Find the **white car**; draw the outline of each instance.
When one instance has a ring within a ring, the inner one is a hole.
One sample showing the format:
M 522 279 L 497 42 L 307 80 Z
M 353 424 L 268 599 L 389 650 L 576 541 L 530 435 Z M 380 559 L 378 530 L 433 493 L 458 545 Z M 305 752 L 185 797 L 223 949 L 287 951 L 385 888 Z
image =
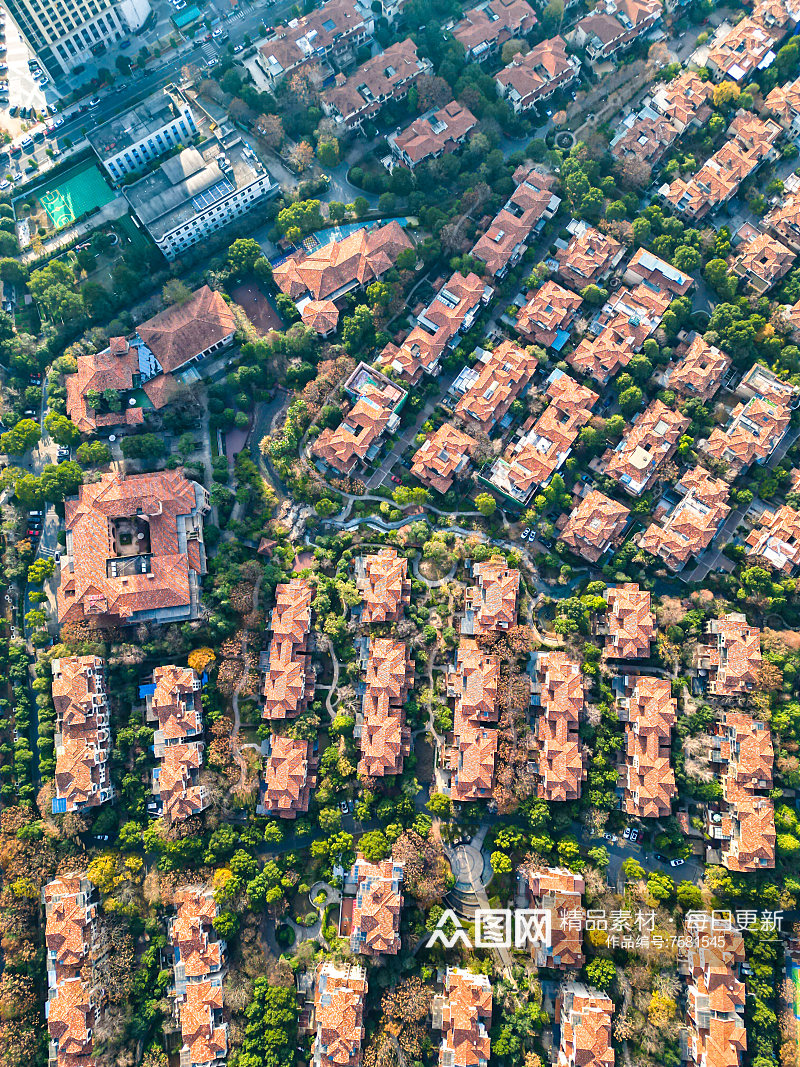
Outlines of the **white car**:
M 3 179 L 0 183 L 0 190 L 5 191 L 11 188 L 11 183 L 7 179 Z
M 527 529 L 522 531 L 520 535 L 520 539 L 524 541 L 528 539 L 529 535 L 529 531 Z
M 670 861 L 670 867 L 674 868 L 683 866 L 685 862 L 683 859 L 674 859 Z
M 217 28 L 213 30 L 212 35 L 213 38 L 217 38 L 221 36 L 224 31 L 221 27 L 217 27 Z

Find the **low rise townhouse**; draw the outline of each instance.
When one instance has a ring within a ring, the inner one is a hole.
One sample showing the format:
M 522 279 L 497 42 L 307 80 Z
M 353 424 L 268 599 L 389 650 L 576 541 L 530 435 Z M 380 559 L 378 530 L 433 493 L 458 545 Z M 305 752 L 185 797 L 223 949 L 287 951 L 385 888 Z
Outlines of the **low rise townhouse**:
M 788 504 L 772 509 L 765 507 L 759 515 L 755 525 L 746 538 L 747 552 L 752 562 L 757 561 L 765 563 L 768 567 L 786 576 L 795 575 L 800 567 L 800 514 Z
M 559 275 L 566 285 L 579 292 L 590 284 L 601 285 L 619 264 L 625 255 L 625 247 L 619 242 L 582 221 L 577 222 L 573 221 L 568 226 L 572 236 L 565 250 L 560 248 L 556 255 Z
M 681 135 L 688 129 L 698 129 L 705 125 L 712 113 L 713 84 L 702 80 L 696 72 L 691 70 L 683 70 L 674 79 L 658 86 L 651 96 L 651 107 L 669 119 Z
M 477 125 L 477 120 L 470 110 L 454 100 L 440 108 L 427 111 L 403 130 L 390 134 L 387 138 L 393 157 L 401 164 L 413 171 L 420 163 L 429 161 L 455 151 L 466 142 L 467 138 Z
M 483 62 L 499 50 L 507 40 L 526 36 L 538 22 L 533 8 L 524 0 L 488 0 L 464 12 L 464 17 L 452 27 L 452 34 L 465 48 L 465 59 Z
M 661 5 L 654 0 L 601 0 L 592 13 L 579 20 L 570 36 L 578 47 L 585 48 L 588 58 L 594 62 L 603 62 L 615 58 L 629 48 L 642 36 L 652 30 L 661 19 L 662 11 Z
M 623 280 L 631 289 L 644 284 L 649 290 L 661 293 L 666 292 L 675 297 L 685 296 L 694 286 L 693 278 L 643 247 L 639 247 L 624 269 Z
M 613 1067 L 615 1062 L 612 1023 L 614 1004 L 608 995 L 576 982 L 564 984 L 556 996 L 555 1020 L 560 1029 L 560 1040 L 556 1067 L 575 1067 L 579 1064 L 590 1064 L 594 1067 Z
M 534 729 L 536 752 L 535 768 L 537 796 L 548 801 L 565 802 L 580 799 L 583 782 L 587 775 L 578 728 L 584 712 L 585 694 L 581 664 L 562 652 L 553 651 L 544 653 L 536 653 L 532 691 L 532 698 L 536 724 Z
M 781 241 L 767 233 L 753 231 L 738 245 L 731 269 L 734 275 L 744 280 L 747 286 L 758 295 L 763 295 L 770 291 L 789 271 L 793 266 L 797 253 Z
M 523 113 L 538 105 L 541 101 L 549 99 L 557 90 L 566 88 L 577 80 L 580 74 L 580 62 L 578 58 L 567 54 L 566 42 L 560 35 L 539 43 L 526 53 L 518 52 L 507 66 L 496 75 L 495 79 L 500 93 L 509 103 L 516 113 Z
M 272 86 L 300 70 L 319 83 L 323 71 L 330 69 L 330 60 L 344 60 L 356 49 L 370 40 L 374 29 L 374 18 L 369 8 L 364 7 L 352 0 L 330 0 L 304 16 L 292 19 L 287 26 L 275 28 L 265 42 L 256 51 L 255 62 Z
M 763 218 L 761 224 L 779 239 L 781 243 L 795 254 L 800 253 L 800 191 L 789 192 L 785 190 L 778 203 Z
M 317 964 L 314 1003 L 314 1040 L 312 1054 L 312 1067 L 360 1067 L 362 1060 L 362 1045 L 365 1034 L 363 1022 L 364 1004 L 368 988 L 366 970 L 359 964 L 328 960 Z
M 450 772 L 449 788 L 451 799 L 458 802 L 467 802 L 489 798 L 493 791 L 498 736 L 496 730 L 486 727 L 497 723 L 498 716 L 497 702 L 500 677 L 500 664 L 496 656 L 483 652 L 473 640 L 462 638 L 458 650 L 455 668 L 448 672 L 448 695 L 455 698 L 452 735 L 448 736 L 442 755 L 443 766 Z
M 401 947 L 400 922 L 403 900 L 401 889 L 403 878 L 403 864 L 387 859 L 377 863 L 370 863 L 358 852 L 355 863 L 345 881 L 345 895 L 342 905 L 340 934 L 349 936 L 351 952 L 374 957 L 386 955 L 397 955 Z M 348 896 L 351 889 L 355 895 Z
M 518 167 L 513 176 L 516 187 L 506 203 L 470 251 L 470 255 L 483 263 L 488 274 L 501 280 L 521 260 L 530 239 L 541 231 L 547 220 L 553 218 L 562 200 L 552 191 L 555 185 L 555 178 L 537 167 L 523 164 Z
M 52 804 L 52 813 L 81 812 L 114 799 L 116 791 L 111 781 L 110 769 L 111 738 L 105 660 L 95 656 L 72 656 L 53 659 L 51 664 L 52 678 L 52 695 L 56 713 L 56 731 L 54 737 L 55 759 L 55 794 Z
M 297 815 L 306 813 L 309 807 L 311 791 L 316 783 L 316 760 L 313 741 L 272 734 L 268 740 L 268 749 L 263 778 L 260 784 L 257 810 L 258 814 L 272 814 L 284 819 L 295 819 Z
M 551 868 L 536 862 L 527 862 L 518 872 L 518 894 L 529 908 L 549 912 L 551 933 L 549 945 L 538 941 L 530 946 L 536 966 L 564 970 L 581 967 L 584 961 L 582 938 L 585 925 L 585 910 L 582 903 L 585 890 L 584 877 L 565 868 Z
M 375 778 L 402 773 L 404 757 L 410 753 L 411 732 L 405 721 L 404 703 L 413 684 L 414 668 L 406 642 L 390 638 L 371 637 L 369 643 L 361 711 L 356 723 L 355 735 L 358 740 L 361 754 L 357 767 L 358 773 L 366 778 Z
M 694 658 L 694 667 L 705 681 L 707 693 L 719 699 L 735 699 L 757 689 L 762 660 L 760 644 L 761 629 L 749 625 L 744 615 L 740 613 L 729 613 L 706 623 L 706 640 L 698 643 Z
M 663 384 L 671 390 L 688 398 L 697 397 L 704 401 L 711 400 L 720 387 L 732 364 L 731 358 L 717 347 L 708 343 L 701 334 L 693 334 L 683 354 L 678 348 L 680 357 L 676 363 L 670 363 L 663 373 Z
M 475 368 L 470 383 L 456 405 L 455 414 L 462 419 L 467 429 L 474 429 L 489 433 L 504 420 L 513 402 L 525 395 L 538 365 L 538 359 L 525 349 L 509 340 L 503 340 L 486 358 L 484 363 Z
M 623 808 L 627 814 L 639 818 L 664 818 L 670 816 L 672 799 L 676 793 L 675 775 L 670 764 L 671 742 L 671 730 L 677 718 L 677 702 L 672 696 L 671 680 L 650 676 L 626 676 L 620 679 L 624 690 L 617 703 L 620 719 L 625 723 L 626 757 L 621 777 L 623 788 Z
M 695 1067 L 741 1067 L 747 1047 L 745 1020 L 746 992 L 741 970 L 745 957 L 744 941 L 741 932 L 731 925 L 725 930 L 718 919 L 712 933 L 704 929 L 686 928 L 685 964 L 681 969 L 686 975 L 687 1061 Z
M 792 82 L 777 86 L 769 92 L 764 102 L 766 110 L 772 114 L 782 127 L 792 139 L 800 137 L 800 77 Z
M 356 557 L 355 564 L 356 585 L 362 597 L 361 622 L 365 624 L 399 621 L 410 603 L 411 583 L 408 573 L 408 559 L 398 555 L 396 549 L 387 547 L 374 554 Z
M 476 447 L 475 440 L 448 423 L 444 423 L 427 438 L 413 456 L 411 470 L 412 475 L 424 485 L 441 494 L 446 494 L 457 480 L 467 478 L 471 469 L 471 459 Z
M 517 313 L 514 322 L 516 330 L 527 342 L 560 351 L 569 338 L 569 331 L 578 314 L 583 302 L 579 295 L 566 289 L 549 278 L 541 287 L 528 293 L 527 300 Z
M 666 117 L 659 114 L 647 106 L 638 113 L 631 114 L 622 121 L 610 143 L 610 150 L 613 157 L 620 161 L 630 158 L 648 164 L 653 170 L 657 167 L 680 135 L 678 131 Z
M 517 569 L 509 567 L 504 559 L 492 558 L 473 565 L 472 574 L 477 584 L 467 589 L 465 595 L 465 612 L 461 628 L 462 635 L 475 636 L 497 630 L 507 631 L 517 625 L 517 614 L 520 585 L 520 573 Z
M 492 1013 L 492 989 L 488 976 L 448 966 L 445 973 L 443 992 L 434 997 L 432 1007 L 432 1018 L 433 1028 L 443 1031 L 439 1049 L 439 1067 L 487 1067 L 490 1057 L 490 1040 L 489 1031 Z
M 651 599 L 649 591 L 641 590 L 636 583 L 626 583 L 609 587 L 603 592 L 608 605 L 604 628 L 606 633 L 605 656 L 616 659 L 647 659 L 650 655 L 650 647 L 656 636 L 654 619 L 651 610 Z
M 266 720 L 294 719 L 304 711 L 313 695 L 315 684 L 315 673 L 309 648 L 309 637 L 311 629 L 311 608 L 313 589 L 305 579 L 295 577 L 286 583 L 280 583 L 275 590 L 276 601 L 270 617 L 269 626 L 271 637 L 267 651 L 262 653 L 260 665 L 263 675 L 261 690 L 263 705 L 262 716 Z
M 180 821 L 204 810 L 210 802 L 208 790 L 198 781 L 204 748 L 201 694 L 202 682 L 194 670 L 171 664 L 155 668 L 150 686 L 146 687 L 146 719 L 156 724 L 153 752 L 160 765 L 153 770 L 153 792 L 158 795 L 162 815 L 168 823 Z
M 608 552 L 619 545 L 630 520 L 630 509 L 597 490 L 590 490 L 578 503 L 560 529 L 559 538 L 577 557 L 596 563 Z
M 713 80 L 718 82 L 727 79 L 744 85 L 757 71 L 765 69 L 771 65 L 776 55 L 776 40 L 783 36 L 782 32 L 766 28 L 756 16 L 747 16 L 711 44 L 705 64 Z

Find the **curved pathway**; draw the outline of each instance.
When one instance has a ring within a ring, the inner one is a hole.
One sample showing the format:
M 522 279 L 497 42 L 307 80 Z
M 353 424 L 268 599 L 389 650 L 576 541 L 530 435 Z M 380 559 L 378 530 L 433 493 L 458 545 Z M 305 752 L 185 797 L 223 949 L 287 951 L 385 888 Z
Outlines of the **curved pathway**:
M 333 676 L 331 684 L 326 695 L 326 709 L 332 722 L 336 715 L 336 708 L 333 707 L 333 695 L 337 692 L 340 672 L 340 666 L 332 642 L 326 634 L 326 640 L 327 650 L 331 657 L 333 668 Z M 337 708 L 339 702 L 337 699 Z

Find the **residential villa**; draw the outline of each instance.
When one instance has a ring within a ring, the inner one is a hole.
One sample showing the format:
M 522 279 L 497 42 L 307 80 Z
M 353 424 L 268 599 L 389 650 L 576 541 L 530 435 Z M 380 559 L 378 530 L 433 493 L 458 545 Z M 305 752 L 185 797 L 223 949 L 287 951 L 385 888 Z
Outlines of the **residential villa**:
M 564 288 L 549 278 L 542 286 L 528 294 L 527 302 L 520 308 L 515 319 L 515 330 L 530 343 L 560 351 L 569 337 L 569 330 L 577 315 L 583 302 L 580 296 Z
M 537 652 L 533 678 L 532 702 L 537 719 L 534 732 L 537 757 L 535 772 L 537 776 L 537 796 L 548 801 L 565 802 L 580 799 L 582 782 L 587 776 L 583 758 L 583 747 L 579 737 L 579 724 L 583 715 L 585 696 L 581 665 L 562 651 Z
M 752 562 L 763 562 L 772 569 L 788 577 L 794 575 L 800 567 L 800 514 L 789 505 L 784 505 L 773 510 L 766 508 L 759 514 L 756 524 L 746 538 L 747 552 Z
M 509 340 L 503 340 L 488 358 L 456 405 L 455 414 L 462 419 L 467 426 L 489 433 L 504 419 L 514 400 L 525 394 L 538 364 L 536 357 Z
M 465 59 L 483 62 L 498 50 L 507 40 L 527 35 L 537 23 L 536 15 L 526 0 L 485 0 L 481 4 L 465 12 L 463 17 L 452 29 L 453 36 L 463 45 L 466 53 Z
M 391 638 L 370 638 L 360 721 L 357 720 L 355 735 L 359 741 L 361 754 L 357 767 L 358 773 L 366 778 L 402 774 L 404 757 L 410 753 L 411 731 L 405 723 L 404 703 L 414 681 L 414 665 L 405 642 Z
M 656 399 L 642 413 L 635 417 L 630 427 L 616 447 L 607 451 L 602 458 L 603 471 L 632 496 L 639 497 L 654 483 L 665 465 L 672 457 L 677 447 L 681 436 L 690 424 L 690 420 Z
M 424 485 L 441 494 L 448 493 L 456 480 L 466 478 L 471 468 L 471 457 L 477 445 L 473 439 L 446 421 L 430 436 L 426 439 L 413 456 L 411 470 L 412 475 Z
M 625 676 L 622 680 L 623 694 L 618 701 L 619 718 L 625 723 L 626 749 L 626 761 L 623 772 L 623 808 L 626 813 L 637 818 L 667 818 L 671 813 L 671 802 L 676 793 L 675 775 L 670 765 L 671 741 L 671 729 L 677 719 L 677 702 L 672 696 L 672 686 L 669 679 L 650 676 Z
M 432 1007 L 432 1028 L 442 1030 L 442 1037 L 439 1049 L 439 1067 L 487 1067 L 490 1057 L 490 1045 L 489 1028 L 491 1024 L 492 1004 L 492 989 L 489 979 L 486 975 L 448 966 L 444 977 L 444 991 L 434 997 Z
M 403 101 L 421 76 L 431 74 L 433 68 L 429 59 L 418 55 L 416 46 L 410 37 L 393 44 L 380 54 L 369 59 L 348 76 L 337 74 L 332 87 L 323 91 L 321 101 L 324 113 L 346 132 L 360 130 L 365 122 L 375 117 L 386 103 Z
M 460 147 L 477 124 L 477 120 L 470 110 L 454 100 L 438 109 L 431 109 L 416 119 L 402 132 L 390 134 L 387 139 L 393 154 L 400 163 L 413 170 L 419 163 L 437 158 Z
M 324 5 L 299 18 L 292 19 L 288 26 L 274 28 L 270 36 L 256 51 L 256 64 L 273 86 L 283 79 L 299 71 L 306 73 L 312 81 L 319 80 L 322 74 L 330 69 L 329 59 L 334 58 L 340 61 L 370 40 L 374 27 L 374 19 L 371 13 L 353 0 L 328 0 Z
M 109 764 L 111 749 L 110 724 L 104 660 L 95 656 L 73 656 L 53 659 L 51 664 L 52 678 L 52 695 L 56 713 L 56 731 L 54 737 L 55 761 L 55 795 L 52 801 L 52 813 L 81 812 L 114 799 L 115 789 L 111 781 Z
M 671 390 L 686 397 L 697 397 L 704 401 L 710 400 L 716 394 L 732 364 L 731 358 L 715 346 L 706 342 L 702 335 L 697 333 L 692 336 L 688 347 L 677 363 L 668 365 L 663 376 L 664 385 Z
M 161 812 L 168 823 L 180 821 L 203 811 L 210 802 L 208 790 L 198 782 L 204 747 L 201 694 L 202 682 L 192 668 L 173 665 L 155 667 L 152 680 L 152 692 L 146 692 L 146 720 L 156 724 L 154 739 L 154 756 L 161 762 L 153 771 L 153 793 L 159 796 Z
M 584 222 L 571 223 L 568 227 L 573 235 L 566 248 L 558 251 L 556 255 L 559 275 L 566 285 L 579 292 L 590 284 L 601 285 L 621 261 L 625 254 L 625 247 L 613 238 L 595 229 Z
M 664 508 L 656 507 L 655 520 L 642 535 L 639 544 L 646 551 L 662 559 L 671 571 L 679 571 L 709 546 L 730 513 L 728 483 L 721 479 L 711 477 L 704 469 L 698 466 L 682 476 L 675 489 L 685 494 L 671 511 L 661 514 Z
M 745 959 L 744 941 L 740 931 L 732 926 L 725 930 L 717 919 L 713 931 L 687 928 L 685 958 L 686 987 L 687 1051 L 688 1062 L 696 1067 L 741 1067 L 747 1047 L 747 1036 L 745 1026 L 745 985 L 740 971 Z
M 280 583 L 275 589 L 276 602 L 271 615 L 269 625 L 272 635 L 267 652 L 261 655 L 260 667 L 263 673 L 261 692 L 263 703 L 262 717 L 267 720 L 294 719 L 304 711 L 313 696 L 315 685 L 315 672 L 311 662 L 308 640 L 311 628 L 311 603 L 315 592 L 304 578 L 293 578 L 287 583 Z
M 578 58 L 567 54 L 565 41 L 559 36 L 539 42 L 528 53 L 518 52 L 507 66 L 496 75 L 495 79 L 501 95 L 507 99 L 516 113 L 525 112 L 552 96 L 557 90 L 565 88 L 576 81 L 580 72 L 580 62 Z
M 472 573 L 478 584 L 467 589 L 465 596 L 465 612 L 461 628 L 462 634 L 474 636 L 496 630 L 508 630 L 517 625 L 517 612 L 521 573 L 517 570 L 509 568 L 505 559 L 491 559 L 474 564 Z
M 317 767 L 313 751 L 315 742 L 272 734 L 269 739 L 263 779 L 260 786 L 257 810 L 258 814 L 272 814 L 284 819 L 295 819 L 297 815 L 306 813 L 309 807 L 311 790 L 316 783 L 316 776 L 312 771 Z
M 556 998 L 555 1019 L 560 1028 L 560 1042 L 556 1067 L 575 1067 L 579 1064 L 594 1067 L 614 1067 L 615 1058 L 612 1025 L 614 1003 L 608 995 L 576 982 L 571 982 L 563 985 Z
M 528 862 L 518 870 L 518 897 L 522 898 L 528 908 L 550 912 L 551 943 L 535 942 L 531 947 L 534 962 L 537 968 L 550 968 L 564 970 L 579 968 L 583 965 L 582 938 L 585 925 L 585 911 L 582 904 L 585 887 L 584 877 L 565 868 L 550 868 L 534 862 Z
M 651 599 L 649 591 L 641 590 L 634 582 L 607 587 L 604 596 L 608 605 L 605 623 L 607 634 L 605 645 L 605 656 L 616 659 L 647 659 L 650 655 L 650 646 L 656 636 L 654 620 L 651 611 Z
M 575 507 L 560 530 L 559 540 L 567 545 L 577 557 L 597 563 L 606 552 L 618 546 L 629 521 L 630 511 L 627 507 L 596 490 L 591 490 Z
M 442 754 L 443 765 L 450 771 L 450 795 L 453 800 L 462 802 L 488 798 L 493 791 L 495 759 L 497 748 L 497 733 L 485 727 L 498 721 L 497 701 L 501 664 L 496 656 L 482 652 L 473 640 L 462 638 L 458 650 L 455 668 L 448 672 L 448 696 L 455 698 L 452 733 Z
M 98 481 L 82 484 L 76 496 L 65 500 L 66 546 L 62 561 L 57 596 L 59 624 L 86 622 L 99 627 L 192 620 L 200 615 L 200 577 L 206 573 L 206 556 L 203 538 L 203 517 L 210 509 L 208 490 L 177 471 L 166 470 L 157 473 L 127 475 L 114 471 L 101 475 Z
M 345 896 L 343 902 L 340 935 L 349 931 L 350 948 L 353 953 L 375 957 L 385 955 L 397 955 L 401 947 L 400 922 L 403 900 L 401 889 L 403 878 L 403 864 L 386 859 L 377 863 L 371 863 L 365 860 L 362 854 L 358 853 L 355 863 L 345 883 L 345 892 L 352 884 L 355 891 L 355 898 Z
M 744 615 L 740 613 L 730 613 L 706 623 L 707 643 L 698 643 L 695 654 L 694 666 L 706 680 L 706 690 L 708 694 L 718 698 L 736 698 L 757 689 L 762 662 L 760 645 L 761 629 L 749 625 Z
M 365 1034 L 363 1023 L 364 1002 L 367 991 L 367 973 L 361 965 L 348 962 L 340 963 L 328 960 L 318 964 L 316 972 L 314 1024 L 315 1030 L 312 1057 L 313 1067 L 360 1067 L 362 1056 L 362 1044 Z
M 410 603 L 411 583 L 408 573 L 408 558 L 398 556 L 396 549 L 387 546 L 376 554 L 356 557 L 355 564 L 356 585 L 362 597 L 361 622 L 365 624 L 399 621 Z

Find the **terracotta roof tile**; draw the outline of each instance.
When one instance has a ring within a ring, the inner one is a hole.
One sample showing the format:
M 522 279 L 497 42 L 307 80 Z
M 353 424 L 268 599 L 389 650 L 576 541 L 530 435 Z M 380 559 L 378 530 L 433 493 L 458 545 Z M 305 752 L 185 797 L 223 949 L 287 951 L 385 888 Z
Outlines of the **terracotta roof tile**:
M 401 100 L 406 97 L 410 88 L 422 74 L 430 73 L 432 66 L 430 60 L 418 54 L 414 41 L 410 37 L 393 44 L 378 55 L 369 59 L 348 76 L 341 74 L 337 75 L 334 86 L 324 91 L 322 95 L 322 102 L 325 113 L 339 119 L 347 129 L 355 128 L 365 120 L 375 115 L 388 100 Z
M 627 716 L 625 729 L 627 758 L 624 775 L 624 809 L 628 814 L 641 818 L 658 818 L 670 816 L 671 801 L 676 791 L 674 773 L 670 765 L 671 729 L 676 720 L 677 701 L 672 698 L 672 688 L 669 679 L 646 676 L 632 678 L 629 684 L 632 691 L 620 701 L 623 717 Z
M 758 294 L 766 293 L 772 288 L 786 275 L 793 265 L 797 253 L 769 234 L 761 233 L 739 247 L 738 253 L 734 260 L 732 271 L 735 275 L 745 279 Z
M 67 414 L 82 433 L 92 433 L 100 426 L 132 425 L 142 421 L 142 409 L 126 406 L 118 413 L 111 412 L 100 414 L 87 403 L 86 394 L 91 391 L 102 392 L 109 389 L 127 393 L 134 388 L 134 378 L 138 381 L 139 369 L 138 349 L 129 345 L 125 338 L 112 338 L 108 348 L 98 353 L 80 355 L 77 359 L 77 373 L 66 375 L 67 405 Z
M 351 964 L 337 964 L 332 961 L 325 961 L 318 965 L 316 973 L 315 1010 L 316 1034 L 314 1044 L 314 1057 L 322 1067 L 359 1067 L 362 1056 L 362 1044 L 365 1033 L 363 1023 L 364 1000 L 367 992 L 366 973 L 362 967 Z
M 413 167 L 427 158 L 455 150 L 466 138 L 468 134 L 477 124 L 477 119 L 468 109 L 454 100 L 437 111 L 420 116 L 398 135 L 389 138 L 391 145 L 404 161 Z
M 583 749 L 578 732 L 584 706 L 584 691 L 583 678 L 580 664 L 561 652 L 540 653 L 537 660 L 535 680 L 539 688 L 539 711 L 535 732 L 538 761 L 537 796 L 550 801 L 567 801 L 579 799 L 581 794 L 581 784 L 587 773 L 583 764 Z
M 644 533 L 640 541 L 641 547 L 652 554 L 661 558 L 671 570 L 678 571 L 708 547 L 730 512 L 730 507 L 727 503 L 730 488 L 725 481 L 711 477 L 700 467 L 696 467 L 682 477 L 676 488 L 684 491 L 684 496 L 661 523 L 654 522 Z
M 535 12 L 525 0 L 491 0 L 466 11 L 463 18 L 453 27 L 452 34 L 464 47 L 467 53 L 467 58 L 481 59 L 512 37 L 520 35 L 524 36 L 537 24 Z
M 756 627 L 749 626 L 744 615 L 739 613 L 730 613 L 708 623 L 706 628 L 710 638 L 708 644 L 698 644 L 695 657 L 695 666 L 708 673 L 708 691 L 716 696 L 723 697 L 750 692 L 756 688 L 762 660 L 760 646 L 761 631 Z
M 707 343 L 700 334 L 695 334 L 686 352 L 675 366 L 669 368 L 666 380 L 668 388 L 689 397 L 696 396 L 703 400 L 710 400 L 719 388 L 725 375 L 731 366 L 731 359 L 717 347 Z
M 174 371 L 214 346 L 229 341 L 237 328 L 233 314 L 220 293 L 206 285 L 194 292 L 189 300 L 182 304 L 173 305 L 140 325 L 137 330 L 138 335 L 155 357 L 164 372 Z
M 624 249 L 620 243 L 590 226 L 586 226 L 580 233 L 572 237 L 566 249 L 557 251 L 558 273 L 565 282 L 574 289 L 580 290 L 591 283 L 596 283 L 604 277 L 621 257 Z
M 315 674 L 309 658 L 307 642 L 311 627 L 311 605 L 314 590 L 304 578 L 293 578 L 287 583 L 281 583 L 276 588 L 276 602 L 269 622 L 272 633 L 262 687 L 262 696 L 264 700 L 263 718 L 270 720 L 275 719 L 296 718 L 305 708 L 314 692 Z
M 443 995 L 435 999 L 434 1006 L 434 1024 L 442 1029 L 442 1041 L 440 1047 L 439 1061 L 440 1067 L 484 1067 L 490 1060 L 490 1043 L 489 1030 L 492 1012 L 492 990 L 487 976 L 448 966 L 445 977 Z
M 282 818 L 294 819 L 298 812 L 307 813 L 310 799 L 310 791 L 317 779 L 310 772 L 313 758 L 311 741 L 298 740 L 272 734 L 270 741 L 270 753 L 265 766 L 264 781 L 260 796 L 260 806 L 267 812 L 278 815 Z
M 359 774 L 368 777 L 378 777 L 402 773 L 403 759 L 410 751 L 410 729 L 406 726 L 403 705 L 413 682 L 414 668 L 406 643 L 389 638 L 371 638 L 365 678 L 360 735 L 361 756 L 357 768 Z
M 716 427 L 702 447 L 706 453 L 716 459 L 726 461 L 732 475 L 739 475 L 754 462 L 766 460 L 781 441 L 790 424 L 792 404 L 796 388 L 779 379 L 757 363 L 740 383 L 739 390 L 744 387 L 752 394 L 748 400 L 737 405 L 732 412 L 725 428 Z
M 339 311 L 333 300 L 309 300 L 303 304 L 300 312 L 303 323 L 322 336 L 326 336 L 337 329 L 339 317 Z
M 724 930 L 717 928 L 712 934 L 687 930 L 685 935 L 689 945 L 686 955 L 687 977 L 686 1013 L 687 1017 L 689 1062 L 707 1067 L 741 1067 L 747 1042 L 744 1024 L 745 986 L 740 976 L 740 967 L 745 958 L 743 938 L 737 929 Z
M 549 97 L 556 89 L 572 83 L 578 76 L 580 65 L 573 56 L 568 56 L 564 39 L 560 35 L 540 42 L 525 54 L 517 53 L 508 65 L 497 74 L 495 79 L 502 92 L 510 101 L 515 111 L 523 111 L 532 107 L 541 99 Z
M 569 546 L 577 556 L 587 559 L 591 562 L 597 562 L 608 548 L 616 545 L 629 520 L 630 512 L 628 508 L 596 490 L 591 490 L 572 511 L 566 524 L 560 532 L 560 540 Z
M 684 296 L 694 285 L 692 276 L 684 273 L 643 247 L 640 247 L 632 257 L 625 269 L 624 279 L 626 283 L 635 285 L 644 284 L 651 288 L 655 287 L 659 292 L 666 291 L 675 296 Z
M 709 81 L 703 82 L 695 71 L 684 70 L 674 79 L 658 87 L 652 97 L 653 106 L 672 121 L 680 133 L 692 124 L 703 125 L 711 115 L 710 105 L 713 95 L 713 84 Z
M 359 852 L 350 877 L 356 884 L 356 895 L 353 905 L 350 945 L 353 952 L 371 956 L 386 955 L 396 955 L 401 948 L 400 927 L 400 917 L 403 901 L 400 889 L 403 877 L 403 865 L 388 859 L 376 864 L 368 863 Z
M 54 739 L 56 762 L 55 774 L 56 798 L 65 802 L 65 810 L 71 812 L 98 805 L 112 798 L 114 794 L 108 762 L 110 753 L 109 711 L 105 687 L 105 663 L 98 656 L 55 658 L 50 665 L 53 675 L 52 690 L 57 717 L 56 734 Z
M 468 423 L 488 432 L 504 418 L 512 403 L 527 387 L 538 364 L 537 359 L 511 341 L 505 340 L 490 355 L 488 360 L 480 370 L 478 378 L 459 401 L 456 407 L 456 414 Z
M 612 1035 L 612 1020 L 614 1005 L 608 995 L 577 983 L 569 983 L 561 987 L 556 999 L 555 1018 L 560 1027 L 560 1045 L 558 1054 L 557 1067 L 614 1067 L 614 1043 Z
M 539 289 L 528 293 L 526 304 L 519 311 L 515 320 L 515 329 L 531 342 L 548 347 L 554 344 L 560 332 L 567 332 L 582 304 L 582 298 L 559 285 L 552 280 L 547 280 Z
M 585 891 L 584 878 L 567 869 L 546 867 L 536 863 L 528 863 L 518 871 L 523 882 L 530 906 L 550 912 L 551 924 L 551 940 L 549 946 L 538 942 L 530 946 L 536 967 L 548 967 L 563 970 L 581 967 L 584 959 L 582 951 L 582 936 L 585 923 L 585 911 L 582 905 L 582 898 Z
M 641 589 L 634 583 L 627 583 L 607 588 L 604 595 L 608 605 L 607 617 L 608 633 L 605 646 L 606 654 L 613 658 L 627 659 L 632 658 L 650 658 L 650 643 L 655 639 L 655 624 L 651 612 L 650 593 Z
M 362 557 L 356 573 L 356 584 L 363 601 L 361 620 L 364 624 L 398 621 L 403 617 L 404 611 L 410 602 L 411 584 L 408 574 L 408 559 L 398 556 L 396 549 L 390 547 L 382 549 L 376 554 Z
M 412 475 L 424 484 L 443 494 L 449 491 L 455 479 L 466 475 L 471 467 L 470 459 L 476 445 L 473 439 L 448 423 L 443 423 L 434 433 L 427 438 L 413 456 L 411 471 Z
M 520 571 L 508 567 L 505 560 L 490 559 L 483 562 L 474 564 L 473 577 L 477 579 L 477 585 L 466 590 L 466 611 L 473 614 L 473 634 L 479 634 L 494 630 L 507 630 L 516 626 L 518 601 L 520 584 Z
M 670 409 L 659 400 L 654 400 L 643 413 L 639 414 L 615 449 L 609 449 L 604 455 L 602 461 L 605 474 L 615 480 L 631 495 L 639 496 L 653 484 L 664 464 L 670 460 L 676 449 L 681 436 L 691 423 L 688 418 Z

